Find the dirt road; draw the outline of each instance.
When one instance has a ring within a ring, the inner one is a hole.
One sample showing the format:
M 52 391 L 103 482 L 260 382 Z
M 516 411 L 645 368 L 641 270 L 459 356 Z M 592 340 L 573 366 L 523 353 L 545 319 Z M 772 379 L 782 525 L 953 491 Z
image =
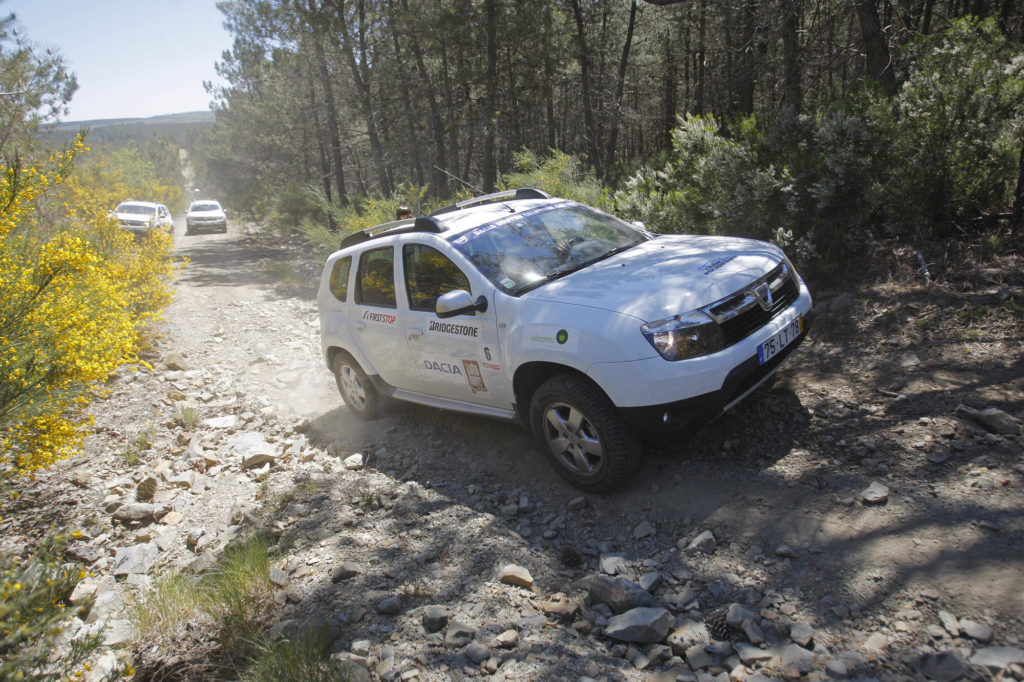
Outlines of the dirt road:
M 711 528 L 718 542 L 715 569 L 757 580 L 761 592 L 792 590 L 818 621 L 850 634 L 891 622 L 899 610 L 919 610 L 926 625 L 939 609 L 990 623 L 1005 642 L 1021 644 L 1024 631 L 1024 510 L 1021 436 L 1000 436 L 955 413 L 958 405 L 997 407 L 1021 417 L 1024 369 L 1019 338 L 985 328 L 986 338 L 958 337 L 946 328 L 916 338 L 897 329 L 876 335 L 857 315 L 937 309 L 952 318 L 960 302 L 920 291 L 878 292 L 868 292 L 850 307 L 819 320 L 819 329 L 772 386 L 686 442 L 650 453 L 639 476 L 620 493 L 590 498 L 583 526 L 563 528 L 551 548 L 569 541 L 580 547 L 609 546 L 634 557 L 662 555 L 698 531 Z M 268 274 L 296 255 L 234 235 L 185 239 L 178 250 L 192 260 L 180 279 L 177 300 L 169 317 L 178 330 L 174 337 L 185 355 L 237 378 L 237 389 L 265 401 L 277 412 L 309 420 L 312 439 L 334 452 L 375 452 L 370 465 L 404 479 L 436 484 L 468 507 L 491 513 L 466 491 L 475 483 L 499 487 L 552 510 L 579 494 L 555 476 L 519 426 L 407 405 L 394 405 L 383 419 L 365 425 L 347 415 L 319 353 L 313 282 L 307 277 L 301 290 L 283 290 Z M 866 504 L 860 494 L 875 480 L 889 489 L 885 503 Z M 533 539 L 544 530 L 512 519 L 512 529 Z M 923 639 L 918 627 L 894 635 L 909 644 Z M 843 338 L 827 329 L 836 324 L 857 329 Z M 655 532 L 641 539 L 636 529 L 647 521 Z

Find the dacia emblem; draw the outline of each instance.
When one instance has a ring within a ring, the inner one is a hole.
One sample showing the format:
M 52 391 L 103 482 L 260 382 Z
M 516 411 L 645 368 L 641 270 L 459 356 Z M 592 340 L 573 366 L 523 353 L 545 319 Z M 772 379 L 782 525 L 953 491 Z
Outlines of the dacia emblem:
M 754 287 L 747 293 L 755 298 L 758 302 L 761 308 L 765 311 L 770 311 L 773 306 L 773 298 L 771 288 L 767 283 L 763 283 L 755 287 Z

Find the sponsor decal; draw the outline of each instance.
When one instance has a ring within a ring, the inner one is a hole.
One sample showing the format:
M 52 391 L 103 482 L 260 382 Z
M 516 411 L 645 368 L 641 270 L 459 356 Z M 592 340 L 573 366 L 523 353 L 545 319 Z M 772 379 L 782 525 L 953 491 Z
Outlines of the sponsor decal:
M 709 275 L 721 268 L 737 257 L 735 254 L 711 260 L 703 264 L 700 268 L 702 272 L 705 276 Z
M 563 350 L 575 352 L 578 346 L 578 334 L 573 330 L 562 328 L 537 325 L 530 325 L 524 331 L 524 338 L 527 345 L 546 347 L 555 350 Z
M 441 361 L 425 358 L 422 360 L 423 368 L 428 372 L 435 375 L 442 375 L 449 378 L 460 378 L 464 375 L 464 371 L 457 362 Z
M 364 311 L 362 318 L 363 320 L 389 326 L 391 326 L 395 324 L 397 320 L 397 316 L 393 314 L 381 313 L 369 311 Z
M 475 361 L 467 360 L 462 361 L 468 383 L 473 393 L 483 392 L 487 392 L 480 369 L 479 364 Z
M 485 362 L 483 362 L 482 365 L 485 368 L 492 371 L 501 371 L 501 365 Z
M 445 322 L 431 319 L 428 325 L 428 331 L 431 332 L 450 336 L 463 337 L 478 338 L 479 334 L 479 327 L 465 324 Z

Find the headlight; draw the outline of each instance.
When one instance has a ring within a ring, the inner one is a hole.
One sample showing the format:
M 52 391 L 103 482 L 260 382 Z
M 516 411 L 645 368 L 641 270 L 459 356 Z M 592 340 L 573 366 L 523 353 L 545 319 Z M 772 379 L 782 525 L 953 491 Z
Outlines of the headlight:
M 723 337 L 719 325 L 702 312 L 693 311 L 646 324 L 641 327 L 642 333 L 663 358 L 670 361 L 680 360 L 714 353 L 723 348 Z

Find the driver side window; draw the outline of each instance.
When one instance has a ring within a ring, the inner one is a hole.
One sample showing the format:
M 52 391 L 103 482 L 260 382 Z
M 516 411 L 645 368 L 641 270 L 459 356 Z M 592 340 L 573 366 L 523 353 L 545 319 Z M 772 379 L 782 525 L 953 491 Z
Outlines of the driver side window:
M 456 289 L 470 290 L 470 285 L 467 277 L 452 261 L 435 248 L 421 244 L 406 244 L 403 248 L 403 257 L 406 287 L 408 294 L 410 310 L 434 312 L 438 296 Z

